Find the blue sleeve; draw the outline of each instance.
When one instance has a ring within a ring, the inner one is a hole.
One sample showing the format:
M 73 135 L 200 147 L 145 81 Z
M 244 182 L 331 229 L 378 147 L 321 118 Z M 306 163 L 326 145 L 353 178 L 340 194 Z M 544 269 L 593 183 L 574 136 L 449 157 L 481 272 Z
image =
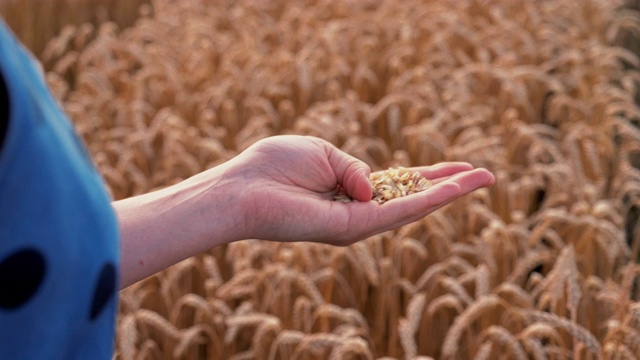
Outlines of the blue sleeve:
M 0 155 L 0 359 L 110 359 L 112 355 L 115 323 L 118 282 L 118 229 L 116 219 L 101 178 L 93 166 L 81 141 L 48 90 L 35 60 L 22 47 L 9 32 L 4 24 L 0 21 L 0 68 L 7 91 L 4 109 L 8 120 Z

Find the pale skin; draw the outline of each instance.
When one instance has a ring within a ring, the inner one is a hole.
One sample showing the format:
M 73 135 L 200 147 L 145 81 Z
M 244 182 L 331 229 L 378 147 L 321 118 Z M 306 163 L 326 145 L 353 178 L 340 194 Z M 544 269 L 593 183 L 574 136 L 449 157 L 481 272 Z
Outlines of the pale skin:
M 363 162 L 341 151 L 329 143 L 318 138 L 301 136 L 276 136 L 258 142 L 228 162 L 205 171 L 171 187 L 143 195 L 113 202 L 120 226 L 121 236 L 121 287 L 125 287 L 180 261 L 217 246 L 245 239 L 257 239 L 286 242 L 303 241 L 345 246 L 381 232 L 399 227 L 418 220 L 456 199 L 480 188 L 493 185 L 496 178 L 488 171 L 463 162 L 451 162 L 413 168 L 435 184 L 423 192 L 390 201 L 381 205 L 371 200 L 372 192 L 368 179 L 370 168 Z M 344 203 L 331 200 L 339 185 L 357 202 Z

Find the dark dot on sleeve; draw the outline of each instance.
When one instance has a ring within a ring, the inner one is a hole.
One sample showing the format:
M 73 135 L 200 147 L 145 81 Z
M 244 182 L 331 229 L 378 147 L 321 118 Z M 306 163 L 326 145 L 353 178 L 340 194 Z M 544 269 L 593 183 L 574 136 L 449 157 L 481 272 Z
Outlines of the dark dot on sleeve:
M 36 293 L 44 278 L 46 270 L 46 263 L 44 258 L 38 250 L 27 248 L 18 251 L 0 260 L 0 308 L 5 309 L 15 309 L 23 305 Z
M 91 321 L 97 318 L 105 307 L 111 298 L 115 296 L 116 290 L 116 270 L 114 265 L 110 263 L 104 265 L 101 270 L 95 286 L 90 312 L 89 317 Z

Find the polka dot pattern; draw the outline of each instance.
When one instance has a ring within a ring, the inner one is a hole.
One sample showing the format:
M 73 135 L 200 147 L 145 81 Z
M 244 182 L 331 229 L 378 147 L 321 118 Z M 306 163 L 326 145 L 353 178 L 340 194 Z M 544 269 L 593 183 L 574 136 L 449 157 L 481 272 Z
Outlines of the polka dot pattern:
M 40 287 L 46 274 L 46 262 L 44 256 L 37 250 L 30 248 L 25 248 L 17 251 L 1 260 L 0 261 L 0 295 L 0 309 L 11 310 L 19 308 L 29 301 L 35 294 Z
M 90 320 L 94 320 L 102 313 L 110 299 L 114 298 L 114 295 L 116 291 L 116 269 L 114 265 L 110 263 L 104 265 L 100 273 L 95 286 L 89 317 Z

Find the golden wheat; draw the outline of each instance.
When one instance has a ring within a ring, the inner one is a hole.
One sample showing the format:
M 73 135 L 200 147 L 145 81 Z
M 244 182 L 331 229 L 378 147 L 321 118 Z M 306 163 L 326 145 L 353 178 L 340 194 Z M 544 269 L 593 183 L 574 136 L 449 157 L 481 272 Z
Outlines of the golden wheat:
M 640 257 L 640 125 L 638 57 L 619 44 L 633 46 L 640 30 L 637 11 L 619 1 L 406 1 L 229 2 L 213 0 L 155 0 L 137 10 L 138 3 L 108 5 L 96 15 L 78 11 L 94 21 L 89 25 L 50 3 L 30 13 L 50 20 L 38 26 L 25 17 L 34 4 L 0 1 L 0 12 L 11 5 L 20 9 L 22 25 L 9 21 L 22 37 L 53 38 L 36 51 L 48 73 L 46 79 L 85 142 L 113 197 L 118 199 L 170 185 L 229 159 L 261 138 L 279 134 L 318 135 L 369 164 L 374 172 L 457 160 L 488 168 L 496 174 L 496 186 L 470 195 L 413 224 L 380 234 L 345 249 L 315 244 L 278 244 L 250 240 L 219 246 L 121 291 L 115 359 L 206 358 L 260 359 L 391 358 L 535 358 L 631 358 L 640 351 L 639 270 L 632 262 Z

